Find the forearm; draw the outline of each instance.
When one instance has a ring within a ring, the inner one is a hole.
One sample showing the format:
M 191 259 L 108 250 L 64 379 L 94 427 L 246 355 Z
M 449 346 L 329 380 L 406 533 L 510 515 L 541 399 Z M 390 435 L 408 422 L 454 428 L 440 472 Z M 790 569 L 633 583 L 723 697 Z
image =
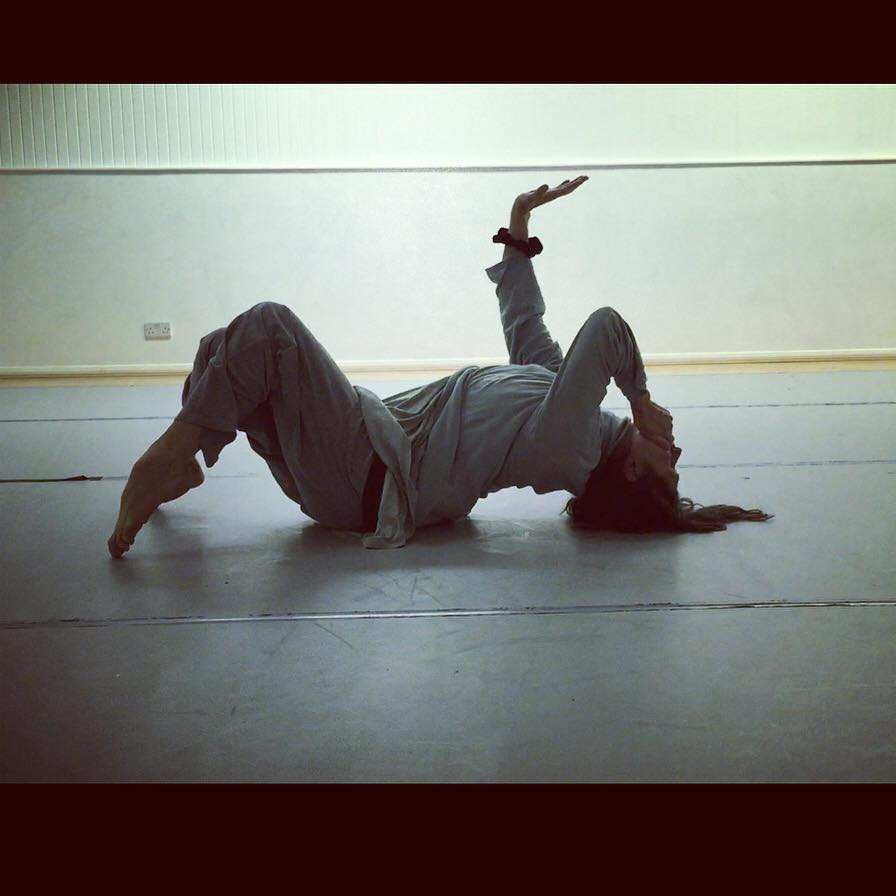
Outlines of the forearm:
M 630 406 L 633 412 L 638 412 L 651 402 L 649 390 L 629 400 Z
M 562 363 L 563 355 L 558 344 L 552 339 L 543 319 L 545 304 L 528 255 L 514 247 L 506 246 L 502 262 L 486 270 L 490 279 L 496 284 L 503 330 L 511 364 L 537 364 L 556 372 Z M 515 239 L 528 239 L 528 215 L 514 206 L 511 214 L 509 231 Z M 513 264 L 505 263 L 515 252 L 519 259 Z
M 509 231 L 512 238 L 520 240 L 528 240 L 528 228 L 529 212 L 523 212 L 515 203 L 512 209 L 510 218 Z M 503 258 L 505 260 L 515 253 L 522 255 L 526 254 L 515 247 L 509 245 L 505 247 Z

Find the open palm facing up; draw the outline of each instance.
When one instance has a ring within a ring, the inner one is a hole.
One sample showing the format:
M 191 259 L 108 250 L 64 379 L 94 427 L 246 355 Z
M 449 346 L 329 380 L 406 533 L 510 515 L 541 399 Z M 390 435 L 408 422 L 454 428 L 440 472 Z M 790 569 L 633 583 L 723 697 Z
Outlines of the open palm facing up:
M 545 184 L 534 190 L 520 194 L 514 202 L 513 211 L 527 218 L 532 209 L 569 194 L 582 185 L 589 177 L 581 176 L 573 180 L 566 180 L 556 187 L 552 188 Z

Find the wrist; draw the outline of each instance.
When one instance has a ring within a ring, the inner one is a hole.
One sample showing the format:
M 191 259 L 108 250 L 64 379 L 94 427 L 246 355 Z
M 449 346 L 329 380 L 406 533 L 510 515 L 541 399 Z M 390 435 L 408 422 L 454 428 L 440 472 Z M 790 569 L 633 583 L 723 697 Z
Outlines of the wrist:
M 528 230 L 529 212 L 525 211 L 514 205 L 511 212 L 508 230 L 514 239 L 520 239 L 524 240 L 528 239 Z
M 529 236 L 528 231 L 528 224 L 524 221 L 522 222 L 512 217 L 511 218 L 508 229 L 512 238 L 519 240 L 528 240 Z

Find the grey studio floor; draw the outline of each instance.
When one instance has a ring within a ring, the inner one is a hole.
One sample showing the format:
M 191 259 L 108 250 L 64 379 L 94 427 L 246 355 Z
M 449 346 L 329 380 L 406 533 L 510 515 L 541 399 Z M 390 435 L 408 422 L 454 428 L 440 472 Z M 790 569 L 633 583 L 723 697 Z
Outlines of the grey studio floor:
M 559 513 L 568 495 L 511 488 L 480 501 L 466 520 L 420 530 L 405 549 L 364 551 L 358 535 L 327 530 L 307 518 L 280 491 L 241 433 L 198 489 L 154 514 L 125 561 L 112 561 L 105 548 L 132 463 L 163 430 L 179 408 L 179 385 L 0 389 L 1 479 L 101 476 L 101 481 L 0 484 L 3 601 L 0 637 L 3 782 L 884 782 L 896 780 L 896 370 L 852 371 L 651 376 L 652 397 L 674 413 L 682 494 L 701 502 L 760 507 L 777 516 L 768 523 L 740 523 L 714 534 L 637 536 L 574 532 Z M 354 377 L 383 397 L 424 380 L 387 382 Z M 627 414 L 624 398 L 612 386 L 604 406 Z

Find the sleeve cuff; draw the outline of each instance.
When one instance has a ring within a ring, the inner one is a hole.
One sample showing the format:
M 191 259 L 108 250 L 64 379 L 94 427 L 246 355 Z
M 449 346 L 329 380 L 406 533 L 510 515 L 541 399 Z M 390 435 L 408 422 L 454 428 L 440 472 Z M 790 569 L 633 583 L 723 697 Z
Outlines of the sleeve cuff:
M 510 259 L 508 258 L 484 270 L 488 277 L 494 284 L 499 285 L 509 263 Z
M 501 280 L 510 264 L 516 261 L 532 266 L 532 259 L 520 253 L 514 252 L 507 258 L 485 270 L 490 280 L 497 285 L 500 285 Z

